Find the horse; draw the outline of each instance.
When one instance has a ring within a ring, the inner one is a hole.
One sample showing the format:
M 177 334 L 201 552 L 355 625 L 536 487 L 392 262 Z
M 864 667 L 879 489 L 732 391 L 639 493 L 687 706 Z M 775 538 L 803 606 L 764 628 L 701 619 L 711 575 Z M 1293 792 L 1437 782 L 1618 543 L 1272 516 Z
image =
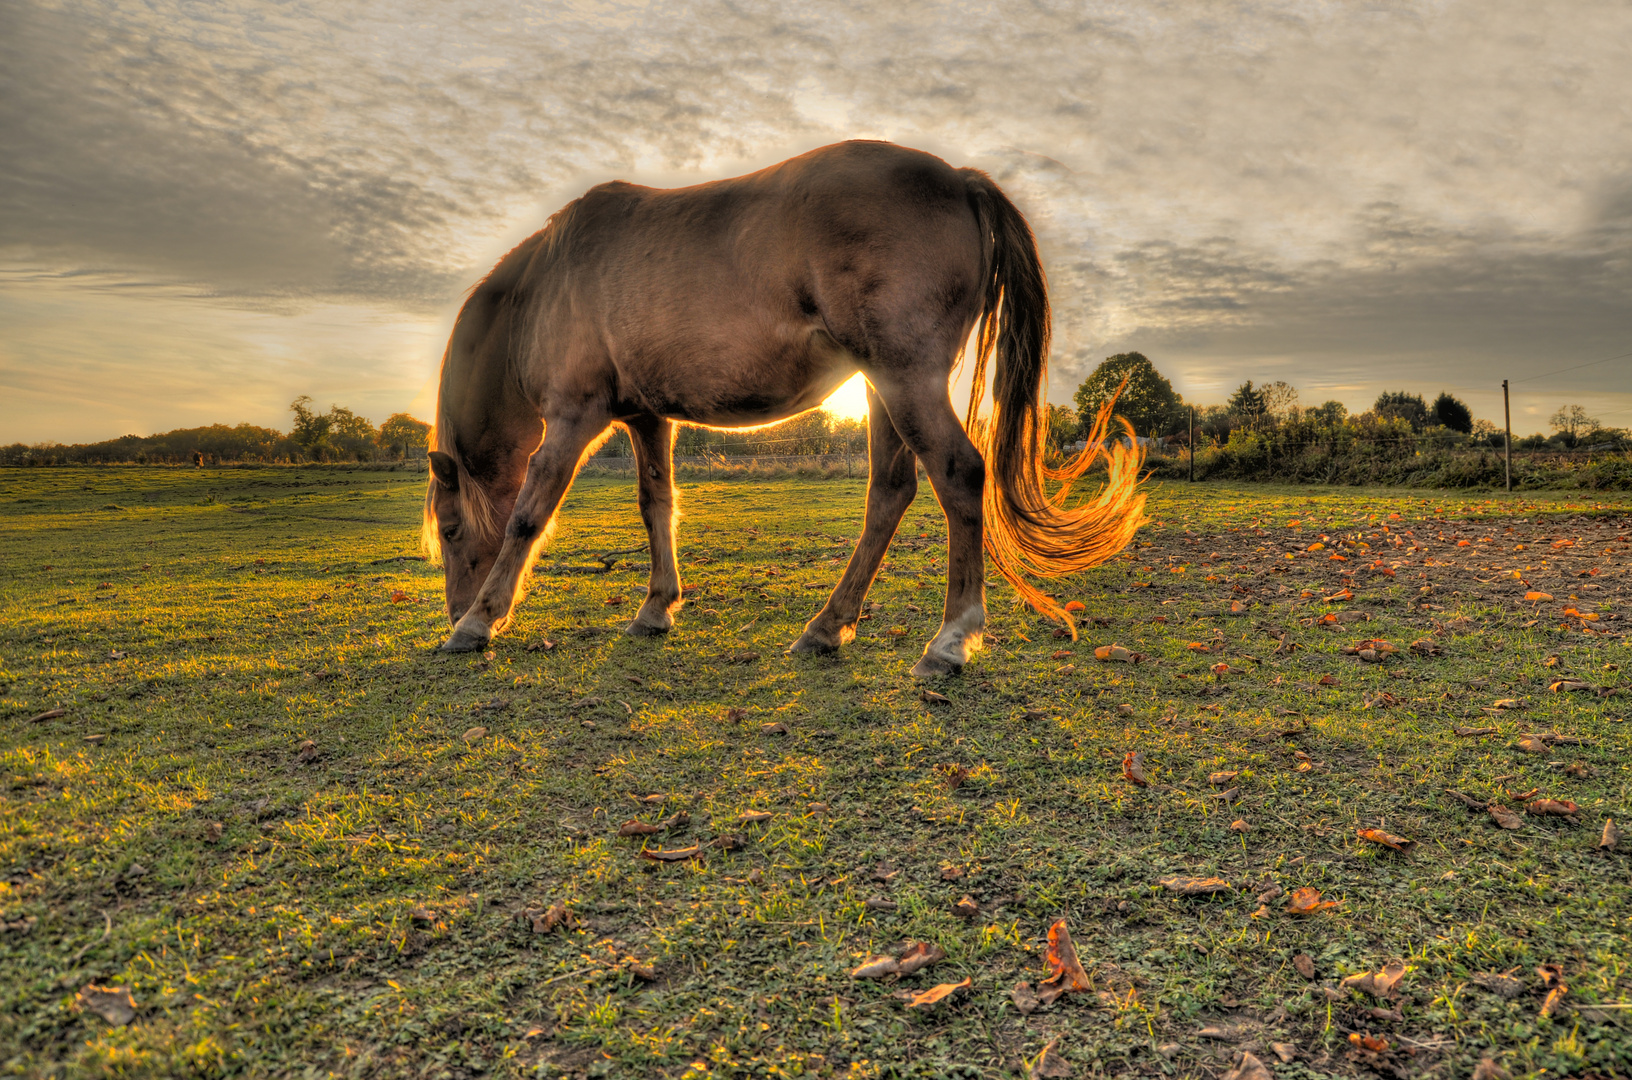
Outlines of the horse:
M 981 647 L 985 622 L 985 554 L 1026 603 L 1076 632 L 1074 617 L 1030 580 L 1086 570 L 1125 548 L 1143 518 L 1139 447 L 1106 438 L 1114 397 L 1100 410 L 1085 449 L 1057 470 L 1045 466 L 1046 363 L 1051 325 L 1046 282 L 1033 233 L 1023 215 L 988 175 L 891 142 L 851 141 L 827 146 L 744 176 L 666 190 L 615 181 L 593 187 L 502 258 L 470 292 L 457 317 L 442 360 L 423 519 L 424 547 L 444 568 L 449 653 L 482 650 L 508 621 L 579 467 L 619 427 L 631 439 L 651 560 L 649 592 L 626 632 L 645 636 L 669 632 L 683 597 L 674 544 L 678 507 L 671 454 L 678 423 L 721 428 L 765 425 L 811 410 L 857 371 L 867 382 L 869 475 L 863 530 L 840 581 L 788 651 L 830 654 L 853 639 L 866 595 L 902 516 L 916 496 L 920 462 L 948 522 L 947 578 L 941 625 L 912 669 L 918 678 L 956 672 Z M 949 384 L 974 334 L 973 381 L 962 421 L 952 403 Z M 1068 494 L 1099 456 L 1107 462 L 1099 495 L 1071 506 Z M 994 356 L 991 414 L 981 411 Z

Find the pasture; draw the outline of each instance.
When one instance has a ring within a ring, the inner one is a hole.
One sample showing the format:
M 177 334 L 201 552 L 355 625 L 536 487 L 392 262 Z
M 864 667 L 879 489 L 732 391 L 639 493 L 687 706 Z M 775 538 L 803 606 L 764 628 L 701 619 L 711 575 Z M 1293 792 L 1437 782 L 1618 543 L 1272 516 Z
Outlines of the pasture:
M 834 659 L 783 655 L 841 570 L 860 527 L 865 485 L 859 480 L 685 483 L 679 545 L 688 601 L 667 639 L 634 640 L 619 633 L 645 590 L 644 553 L 644 541 L 629 480 L 581 479 L 512 626 L 484 654 L 442 656 L 441 573 L 415 555 L 422 476 L 314 467 L 218 470 L 44 469 L 0 474 L 0 1073 L 29 1076 L 969 1076 L 1218 1076 L 1251 1054 L 1276 1076 L 1468 1076 L 1484 1057 L 1519 1075 L 1632 1073 L 1632 839 L 1601 849 L 1606 820 L 1629 824 L 1628 500 L 1155 484 L 1140 541 L 1110 565 L 1053 587 L 1090 617 L 1075 643 L 992 586 L 987 649 L 961 675 L 919 685 L 906 674 L 939 621 L 946 530 L 927 486 L 902 523 L 855 643 Z M 1088 983 L 1040 1007 L 1050 925 L 1066 919 Z M 852 978 L 854 968 L 914 942 L 935 944 L 946 957 L 907 977 Z M 135 1019 L 115 1027 L 75 994 L 87 986 L 129 988 Z M 914 992 L 969 980 L 937 1004 L 912 1004 Z M 1364 828 L 1412 841 L 1400 852 L 1358 836 Z M 1112 643 L 1142 662 L 1095 660 Z M 620 837 L 631 819 L 660 831 Z

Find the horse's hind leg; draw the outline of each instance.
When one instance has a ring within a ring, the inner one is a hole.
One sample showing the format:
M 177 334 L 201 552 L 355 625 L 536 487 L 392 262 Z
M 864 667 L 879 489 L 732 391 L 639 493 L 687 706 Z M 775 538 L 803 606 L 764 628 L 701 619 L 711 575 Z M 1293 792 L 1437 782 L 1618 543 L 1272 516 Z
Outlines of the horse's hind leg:
M 981 455 L 966 434 L 947 397 L 944 382 L 929 380 L 907 385 L 881 387 L 894 424 L 904 442 L 924 464 L 948 523 L 948 578 L 942 625 L 911 672 L 917 677 L 957 671 L 982 644 L 984 623 L 984 567 L 982 501 L 986 469 Z
M 543 442 L 530 458 L 525 479 L 508 523 L 500 552 L 474 602 L 457 623 L 441 650 L 447 652 L 468 652 L 483 648 L 507 621 L 535 551 L 552 526 L 557 508 L 571 485 L 584 451 L 607 426 L 606 417 L 547 418 Z
M 903 443 L 880 399 L 869 385 L 867 392 L 869 407 L 869 487 L 863 532 L 841 579 L 822 610 L 807 625 L 802 635 L 790 648 L 789 652 L 831 652 L 854 638 L 862 603 L 903 514 L 917 494 L 916 457 Z
M 672 453 L 675 425 L 668 420 L 653 416 L 645 416 L 627 422 L 632 440 L 638 472 L 638 504 L 648 535 L 651 566 L 647 598 L 636 617 L 627 628 L 629 635 L 650 636 L 666 633 L 673 625 L 673 613 L 681 603 L 681 585 L 678 572 L 674 538 L 677 501 L 672 478 Z

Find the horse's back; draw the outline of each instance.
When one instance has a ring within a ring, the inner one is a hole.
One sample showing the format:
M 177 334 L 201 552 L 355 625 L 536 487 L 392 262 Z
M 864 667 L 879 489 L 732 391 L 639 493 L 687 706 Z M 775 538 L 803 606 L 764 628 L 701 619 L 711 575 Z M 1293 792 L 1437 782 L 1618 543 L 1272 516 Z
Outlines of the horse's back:
M 882 142 L 849 142 L 821 148 L 751 174 L 682 188 L 658 189 L 620 182 L 597 185 L 555 217 L 531 262 L 566 290 L 547 302 L 548 337 L 575 340 L 589 365 L 605 363 L 619 400 L 639 411 L 710 424 L 760 423 L 813 407 L 850 373 L 927 350 L 950 361 L 978 312 L 984 252 L 965 174 L 930 154 Z

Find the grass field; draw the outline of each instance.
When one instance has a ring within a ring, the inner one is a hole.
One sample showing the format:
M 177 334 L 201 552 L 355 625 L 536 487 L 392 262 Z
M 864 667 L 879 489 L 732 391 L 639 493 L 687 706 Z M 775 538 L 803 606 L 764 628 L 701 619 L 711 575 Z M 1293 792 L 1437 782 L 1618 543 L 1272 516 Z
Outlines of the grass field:
M 988 650 L 928 701 L 906 672 L 938 622 L 945 526 L 927 494 L 908 513 L 855 644 L 835 659 L 783 655 L 847 558 L 864 506 L 860 480 L 693 484 L 685 487 L 681 561 L 690 601 L 666 640 L 622 636 L 644 588 L 643 554 L 595 558 L 643 542 L 629 481 L 580 482 L 513 625 L 485 655 L 443 656 L 440 571 L 413 556 L 423 481 L 404 473 L 312 469 L 62 469 L 0 473 L 0 1072 L 32 1076 L 1015 1076 L 1219 1076 L 1250 1053 L 1281 1079 L 1333 1075 L 1466 1077 L 1486 1057 L 1511 1074 L 1632 1075 L 1632 840 L 1601 850 L 1605 821 L 1629 814 L 1628 503 L 1352 490 L 1155 486 L 1142 540 L 1115 563 L 1057 588 L 1091 616 L 1080 641 L 1064 639 L 993 586 Z M 1089 984 L 1033 1012 L 1029 995 L 1048 974 L 1046 933 L 1066 919 Z M 856 966 L 922 940 L 947 956 L 907 978 L 852 979 Z M 136 1017 L 115 1027 L 75 997 L 86 986 L 129 988 Z M 1406 967 L 1392 993 L 1368 992 L 1340 983 L 1398 958 Z M 1187 897 L 1159 881 L 1219 877 L 1228 888 Z M 1138 664 L 1095 661 L 1093 648 L 1114 643 L 1148 656 Z M 1342 651 L 1368 638 L 1399 646 L 1374 664 Z M 970 980 L 938 1005 L 910 1006 L 911 992 Z M 1288 898 L 1307 886 L 1336 906 L 1296 915 Z M 1359 838 L 1362 828 L 1416 841 L 1405 853 Z M 1570 817 L 1525 812 L 1541 798 L 1579 804 Z M 699 857 L 663 863 L 640 852 L 695 847 Z M 1142 753 L 1147 787 L 1123 776 L 1130 752 Z M 647 837 L 617 835 L 629 819 L 662 825 Z

